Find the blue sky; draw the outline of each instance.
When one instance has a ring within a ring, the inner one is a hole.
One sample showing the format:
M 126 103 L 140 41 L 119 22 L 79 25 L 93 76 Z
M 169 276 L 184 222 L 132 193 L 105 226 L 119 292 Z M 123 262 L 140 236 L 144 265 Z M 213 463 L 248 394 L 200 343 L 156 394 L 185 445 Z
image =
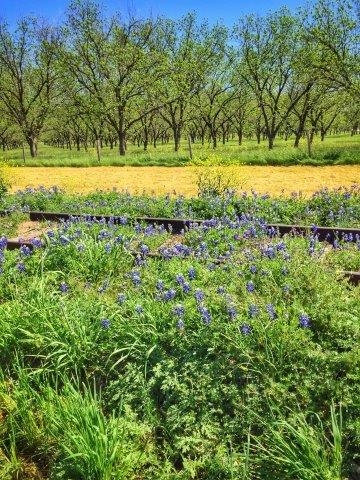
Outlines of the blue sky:
M 200 16 L 208 19 L 212 22 L 222 19 L 226 24 L 231 25 L 243 14 L 256 12 L 261 14 L 271 10 L 274 10 L 285 4 L 292 9 L 304 4 L 306 0 L 259 0 L 255 1 L 247 0 L 172 0 L 104 0 L 102 2 L 110 13 L 114 11 L 127 11 L 129 6 L 132 11 L 137 12 L 140 16 L 155 15 L 164 15 L 171 18 L 177 18 L 191 10 L 196 11 Z M 14 25 L 18 17 L 23 15 L 34 14 L 45 17 L 55 23 L 60 22 L 62 18 L 68 2 L 67 0 L 0 0 L 0 17 L 6 20 L 10 25 Z

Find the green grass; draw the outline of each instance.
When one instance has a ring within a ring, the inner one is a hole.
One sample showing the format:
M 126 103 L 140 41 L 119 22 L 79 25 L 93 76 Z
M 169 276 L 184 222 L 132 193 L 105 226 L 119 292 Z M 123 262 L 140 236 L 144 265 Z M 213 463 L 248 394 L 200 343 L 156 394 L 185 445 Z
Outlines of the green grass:
M 277 139 L 273 151 L 268 151 L 267 142 L 263 141 L 258 145 L 255 140 L 245 140 L 242 146 L 238 146 L 236 140 L 231 140 L 225 145 L 220 144 L 215 151 L 207 142 L 203 147 L 199 142 L 193 145 L 194 159 L 207 159 L 216 164 L 280 165 L 293 165 L 298 164 L 309 165 L 360 164 L 360 136 L 338 135 L 332 135 L 321 142 L 320 138 L 315 138 L 312 158 L 308 157 L 304 140 L 298 149 L 293 148 L 293 138 L 286 141 L 282 139 Z M 182 166 L 190 163 L 188 148 L 184 139 L 179 153 L 173 152 L 173 144 L 160 145 L 156 148 L 149 146 L 148 152 L 129 143 L 127 155 L 124 157 L 120 157 L 116 148 L 112 149 L 104 147 L 101 154 L 101 165 L 118 166 Z M 32 159 L 27 150 L 25 163 L 29 166 L 66 166 L 70 167 L 93 166 L 98 165 L 95 148 L 89 148 L 87 152 L 81 150 L 52 147 L 40 144 L 38 158 Z M 23 165 L 22 152 L 21 148 L 0 152 L 0 162 L 5 161 L 14 166 Z

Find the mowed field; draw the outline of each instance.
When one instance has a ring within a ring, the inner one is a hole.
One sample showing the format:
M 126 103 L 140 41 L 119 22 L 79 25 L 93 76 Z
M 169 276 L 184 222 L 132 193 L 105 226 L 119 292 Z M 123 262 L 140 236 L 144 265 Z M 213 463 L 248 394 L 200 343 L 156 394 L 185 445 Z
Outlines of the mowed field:
M 187 196 L 197 195 L 197 178 L 200 167 L 122 167 L 101 166 L 97 167 L 35 167 L 11 167 L 12 191 L 22 189 L 28 186 L 36 187 L 40 185 L 49 186 L 56 185 L 70 192 L 86 193 L 97 189 L 108 190 L 115 188 L 119 190 L 127 190 L 132 193 L 149 193 L 162 194 L 175 192 Z M 302 191 L 306 196 L 323 187 L 334 188 L 341 186 L 350 186 L 356 183 L 360 184 L 360 165 L 325 166 L 321 167 L 303 166 L 274 167 L 270 166 L 243 166 L 232 166 L 216 167 L 216 172 L 221 172 L 232 179 L 233 185 L 239 190 L 249 190 L 253 189 L 261 193 L 267 192 L 273 195 L 289 194 L 295 191 Z

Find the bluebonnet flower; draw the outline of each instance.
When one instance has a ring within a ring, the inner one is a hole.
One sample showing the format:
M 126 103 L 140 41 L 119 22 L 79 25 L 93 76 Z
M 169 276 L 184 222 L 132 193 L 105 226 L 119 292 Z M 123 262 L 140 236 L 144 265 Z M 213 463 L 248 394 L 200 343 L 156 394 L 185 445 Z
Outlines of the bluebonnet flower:
M 288 275 L 289 271 L 287 267 L 283 266 L 281 269 L 281 273 L 285 276 L 286 275 Z
M 55 233 L 51 230 L 48 230 L 47 232 L 47 236 L 50 238 L 54 238 L 55 237 Z
M 249 317 L 252 318 L 256 317 L 258 315 L 259 311 L 258 306 L 254 304 L 250 304 L 249 306 L 248 313 Z
M 196 272 L 194 268 L 192 267 L 190 267 L 188 271 L 188 276 L 190 280 L 194 280 L 196 277 Z
M 176 282 L 180 285 L 183 285 L 185 283 L 185 279 L 183 275 L 181 274 L 177 274 L 175 278 L 176 278 Z
M 102 319 L 101 321 L 101 325 L 103 329 L 108 329 L 110 326 L 110 320 L 108 319 Z
M 105 280 L 102 285 L 103 286 L 99 287 L 98 292 L 100 293 L 104 293 L 109 287 L 109 281 L 107 280 Z
M 288 294 L 290 291 L 290 286 L 288 285 L 284 285 L 283 289 L 284 293 Z
M 98 240 L 102 241 L 103 240 L 111 236 L 109 232 L 106 230 L 101 230 L 98 235 Z
M 334 239 L 333 244 L 333 249 L 340 249 L 340 245 L 338 240 L 336 239 Z
M 185 313 L 185 310 L 183 305 L 179 304 L 174 307 L 173 312 L 176 316 L 181 317 L 183 317 Z
M 117 297 L 117 301 L 119 304 L 123 304 L 126 300 L 126 295 L 122 293 L 121 293 L 120 294 L 119 293 Z
M 163 299 L 166 301 L 170 301 L 174 299 L 176 295 L 176 291 L 174 289 L 170 289 L 163 293 Z
M 83 244 L 78 244 L 77 249 L 79 252 L 83 252 L 85 249 L 85 245 Z
M 157 279 L 156 288 L 159 291 L 163 291 L 164 289 L 164 284 L 163 280 L 159 279 L 158 281 Z
M 61 283 L 59 288 L 62 293 L 67 293 L 69 291 L 69 287 L 67 283 L 63 282 Z
M 145 244 L 141 244 L 140 249 L 141 254 L 144 256 L 148 255 L 150 251 L 149 247 Z
M 251 265 L 250 267 L 250 271 L 251 273 L 255 273 L 257 272 L 257 268 L 256 265 Z
M 135 258 L 135 264 L 140 267 L 146 265 L 146 260 L 141 255 L 137 255 Z
M 242 324 L 239 328 L 240 331 L 243 335 L 247 335 L 251 334 L 252 330 L 250 325 L 248 324 Z
M 133 271 L 129 273 L 130 277 L 131 278 L 134 285 L 135 286 L 140 286 L 141 282 L 140 273 L 137 271 Z
M 112 249 L 112 245 L 110 243 L 106 243 L 104 247 L 104 249 L 106 253 L 110 253 Z
M 199 303 L 204 300 L 205 296 L 203 291 L 199 289 L 196 289 L 194 295 L 197 302 L 198 303 Z
M 137 223 L 134 228 L 136 234 L 140 234 L 142 230 L 142 229 L 141 225 Z
M 198 308 L 198 310 L 201 315 L 203 322 L 208 325 L 211 321 L 211 315 L 208 309 L 202 305 L 201 304 Z
M 284 242 L 282 241 L 275 245 L 277 250 L 280 251 L 284 251 L 286 248 L 286 246 Z
M 180 330 L 184 330 L 185 324 L 183 319 L 181 317 L 177 322 L 177 328 Z
M 63 235 L 60 235 L 59 239 L 59 243 L 64 246 L 68 245 L 70 243 L 70 239 Z
M 24 245 L 23 244 L 20 248 L 20 253 L 24 256 L 30 256 L 31 254 L 31 250 L 28 246 Z
M 189 283 L 185 282 L 182 285 L 183 292 L 186 294 L 190 292 L 191 291 L 191 287 Z
M 0 250 L 4 250 L 6 248 L 7 244 L 7 238 L 3 236 L 4 237 L 0 237 Z
M 310 236 L 309 249 L 309 255 L 313 255 L 315 251 L 316 238 L 312 236 L 311 238 Z
M 136 305 L 135 310 L 136 313 L 138 314 L 142 314 L 143 312 L 144 311 L 142 306 L 140 305 Z
M 299 315 L 299 326 L 302 328 L 310 328 L 311 326 L 311 324 L 310 319 L 308 315 L 304 313 L 303 313 Z
M 19 272 L 22 273 L 26 271 L 26 268 L 24 263 L 20 262 L 16 265 L 16 266 Z
M 227 309 L 228 314 L 231 320 L 234 320 L 237 316 L 238 313 L 236 307 L 233 305 L 229 305 Z
M 263 252 L 265 256 L 266 256 L 270 259 L 274 259 L 276 256 L 276 254 L 275 249 L 271 246 L 269 246 L 265 248 Z
M 275 308 L 273 304 L 267 304 L 266 307 L 267 312 L 271 320 L 275 320 L 277 318 L 277 314 L 275 310 Z
M 31 244 L 35 247 L 33 248 L 42 248 L 43 246 L 43 244 L 41 240 L 37 238 L 35 238 L 30 240 Z
M 248 283 L 247 281 L 246 288 L 249 293 L 253 293 L 255 290 L 255 286 L 253 282 L 251 281 L 249 281 Z
M 220 285 L 217 289 L 217 293 L 220 295 L 224 294 L 225 292 L 225 287 L 221 286 Z

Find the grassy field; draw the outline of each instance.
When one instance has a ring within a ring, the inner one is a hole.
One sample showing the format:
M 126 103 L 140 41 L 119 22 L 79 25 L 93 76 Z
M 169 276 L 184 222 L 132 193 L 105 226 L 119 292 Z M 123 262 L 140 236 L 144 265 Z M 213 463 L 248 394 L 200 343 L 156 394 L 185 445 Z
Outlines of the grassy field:
M 358 263 L 360 251 L 355 243 L 341 242 L 334 248 L 326 248 L 312 238 L 268 238 L 259 219 L 230 223 L 227 218 L 204 228 L 191 228 L 174 244 L 168 232 L 147 226 L 119 225 L 75 221 L 55 227 L 34 244 L 34 250 L 6 251 L 4 239 L 0 239 L 1 268 L 0 283 L 0 419 L 0 478 L 6 480 L 317 480 L 346 480 L 359 465 L 360 438 L 359 399 L 359 287 L 348 285 L 339 272 L 344 269 L 344 253 L 350 253 Z M 332 202 L 344 211 L 359 205 L 358 195 L 333 194 Z M 266 200 L 258 198 L 251 213 L 257 213 L 259 205 L 267 206 Z M 327 208 L 329 197 L 324 194 L 319 198 L 323 211 Z M 141 252 L 135 261 L 130 252 Z
M 262 141 L 259 146 L 255 140 L 245 140 L 242 146 L 238 146 L 236 140 L 231 140 L 225 145 L 220 144 L 215 153 L 209 144 L 202 145 L 198 143 L 193 145 L 193 152 L 195 160 L 202 160 L 207 159 L 216 164 L 278 165 L 294 165 L 298 164 L 311 165 L 360 164 L 360 136 L 334 135 L 321 142 L 319 138 L 315 138 L 312 158 L 307 157 L 305 141 L 302 142 L 299 149 L 293 148 L 293 139 L 283 140 L 278 138 L 272 151 L 267 150 L 267 141 Z M 164 145 L 159 144 L 157 148 L 150 146 L 147 152 L 129 143 L 127 156 L 123 157 L 118 156 L 117 149 L 103 148 L 101 154 L 101 164 L 105 166 L 183 166 L 189 163 L 189 154 L 187 145 L 184 139 L 179 153 L 174 152 L 172 143 Z M 79 167 L 93 166 L 98 164 L 95 148 L 89 148 L 88 152 L 51 147 L 40 144 L 38 157 L 32 160 L 27 150 L 25 164 L 29 166 L 58 166 Z M 16 149 L 0 153 L 0 161 L 5 161 L 15 166 L 23 165 L 22 150 Z
M 148 193 L 162 194 L 175 191 L 186 196 L 192 196 L 197 194 L 197 173 L 208 167 L 175 167 L 171 168 L 161 167 L 106 167 L 102 166 L 93 168 L 45 167 L 41 168 L 21 167 L 11 168 L 12 191 L 23 189 L 28 186 L 35 187 L 39 185 L 49 186 L 56 185 L 70 192 L 86 193 L 97 189 L 108 190 L 115 187 L 119 190 L 127 190 L 133 193 L 140 193 L 144 191 Z M 307 196 L 322 187 L 335 188 L 341 186 L 349 186 L 360 183 L 360 166 L 352 165 L 330 166 L 318 167 L 302 166 L 280 167 L 262 166 L 240 166 L 216 167 L 215 171 L 221 172 L 232 180 L 232 185 L 239 190 L 249 190 L 254 189 L 261 193 L 269 193 L 273 195 L 289 194 L 294 191 L 301 191 Z

